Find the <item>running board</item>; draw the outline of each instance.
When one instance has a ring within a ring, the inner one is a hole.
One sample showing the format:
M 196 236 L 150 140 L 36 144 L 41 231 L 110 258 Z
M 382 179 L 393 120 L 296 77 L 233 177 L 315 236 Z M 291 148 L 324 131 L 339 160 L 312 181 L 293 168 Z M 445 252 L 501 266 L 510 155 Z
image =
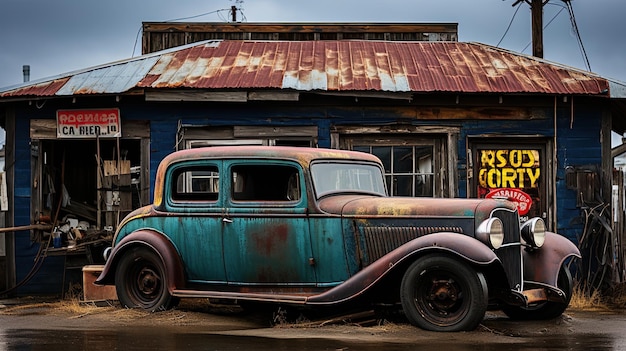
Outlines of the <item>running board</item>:
M 305 295 L 281 295 L 267 294 L 251 293 L 229 292 L 208 291 L 190 290 L 172 290 L 172 295 L 177 297 L 186 298 L 210 298 L 223 299 L 238 300 L 259 301 L 276 303 L 299 304 L 305 304 L 309 297 Z

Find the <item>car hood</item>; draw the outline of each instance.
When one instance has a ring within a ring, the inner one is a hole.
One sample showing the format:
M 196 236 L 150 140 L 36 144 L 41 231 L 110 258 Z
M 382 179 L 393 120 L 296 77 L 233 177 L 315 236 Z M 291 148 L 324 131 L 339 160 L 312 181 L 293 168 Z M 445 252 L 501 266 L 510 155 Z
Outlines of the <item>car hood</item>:
M 490 199 L 422 198 L 408 197 L 384 197 L 353 195 L 340 195 L 323 198 L 319 202 L 319 207 L 323 212 L 345 216 L 389 217 L 416 216 L 447 217 L 472 217 L 487 218 L 494 208 L 502 207 L 515 210 L 515 204 L 504 200 Z

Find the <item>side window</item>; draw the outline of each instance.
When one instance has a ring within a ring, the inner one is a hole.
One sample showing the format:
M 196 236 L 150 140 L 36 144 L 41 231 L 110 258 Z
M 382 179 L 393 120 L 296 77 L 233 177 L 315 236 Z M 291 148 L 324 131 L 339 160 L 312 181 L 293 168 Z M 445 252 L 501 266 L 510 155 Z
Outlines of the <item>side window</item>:
M 177 201 L 217 201 L 219 192 L 219 175 L 217 166 L 191 166 L 177 169 L 173 174 L 172 191 L 172 200 Z
M 297 168 L 291 166 L 279 165 L 237 165 L 232 168 L 233 185 L 232 188 L 232 197 L 234 201 L 299 201 L 301 196 L 300 186 L 300 177 Z

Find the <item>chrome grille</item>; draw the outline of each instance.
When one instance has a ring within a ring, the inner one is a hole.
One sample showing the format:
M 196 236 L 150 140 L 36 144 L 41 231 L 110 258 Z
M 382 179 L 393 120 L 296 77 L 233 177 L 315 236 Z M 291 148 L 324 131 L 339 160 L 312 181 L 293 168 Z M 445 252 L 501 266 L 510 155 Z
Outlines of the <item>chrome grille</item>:
M 503 223 L 505 236 L 504 238 L 503 247 L 495 251 L 502 263 L 505 271 L 507 275 L 510 288 L 518 291 L 523 289 L 523 275 L 520 240 L 520 232 L 519 217 L 516 211 L 505 209 L 496 209 L 491 215 L 500 219 Z
M 361 228 L 365 243 L 365 257 L 362 257 L 364 267 L 400 246 L 412 240 L 422 236 L 438 232 L 450 232 L 463 233 L 462 227 L 448 227 L 444 226 L 440 227 L 431 226 L 417 227 L 410 226 L 404 227 L 365 226 Z

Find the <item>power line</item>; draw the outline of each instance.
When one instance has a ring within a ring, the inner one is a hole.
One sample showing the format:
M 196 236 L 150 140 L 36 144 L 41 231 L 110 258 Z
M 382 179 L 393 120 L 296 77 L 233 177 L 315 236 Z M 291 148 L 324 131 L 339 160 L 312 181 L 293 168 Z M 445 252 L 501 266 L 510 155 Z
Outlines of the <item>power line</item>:
M 174 19 L 163 21 L 165 22 L 169 22 L 182 21 L 186 20 L 200 17 L 215 13 L 218 13 L 222 11 L 230 11 L 230 9 L 218 9 L 220 10 L 216 10 L 200 14 L 187 17 L 185 17 Z
M 499 47 L 501 43 L 507 34 L 510 29 L 515 17 L 519 10 L 521 6 L 521 2 L 520 1 L 506 29 L 501 38 L 497 44 L 496 47 Z
M 579 31 L 571 2 L 571 0 L 562 0 L 566 5 L 569 12 L 571 24 L 577 39 L 578 45 L 586 65 L 588 71 L 591 71 L 589 60 Z
M 229 9 L 218 9 L 220 10 L 216 10 L 195 15 L 191 16 L 172 19 L 164 21 L 162 22 L 171 22 L 182 21 L 196 18 L 216 13 L 217 13 L 219 17 L 223 11 L 228 11 L 226 12 L 232 11 Z M 131 57 L 135 57 L 135 52 L 140 35 L 141 34 L 142 26 L 140 26 L 136 35 L 136 36 Z
M 565 6 L 561 5 L 559 5 L 553 4 L 556 6 L 560 6 L 561 8 L 548 22 L 543 28 L 544 29 L 546 29 L 558 16 L 564 9 L 565 11 Z M 524 48 L 521 52 L 523 53 L 532 43 L 533 42 L 529 42 Z

